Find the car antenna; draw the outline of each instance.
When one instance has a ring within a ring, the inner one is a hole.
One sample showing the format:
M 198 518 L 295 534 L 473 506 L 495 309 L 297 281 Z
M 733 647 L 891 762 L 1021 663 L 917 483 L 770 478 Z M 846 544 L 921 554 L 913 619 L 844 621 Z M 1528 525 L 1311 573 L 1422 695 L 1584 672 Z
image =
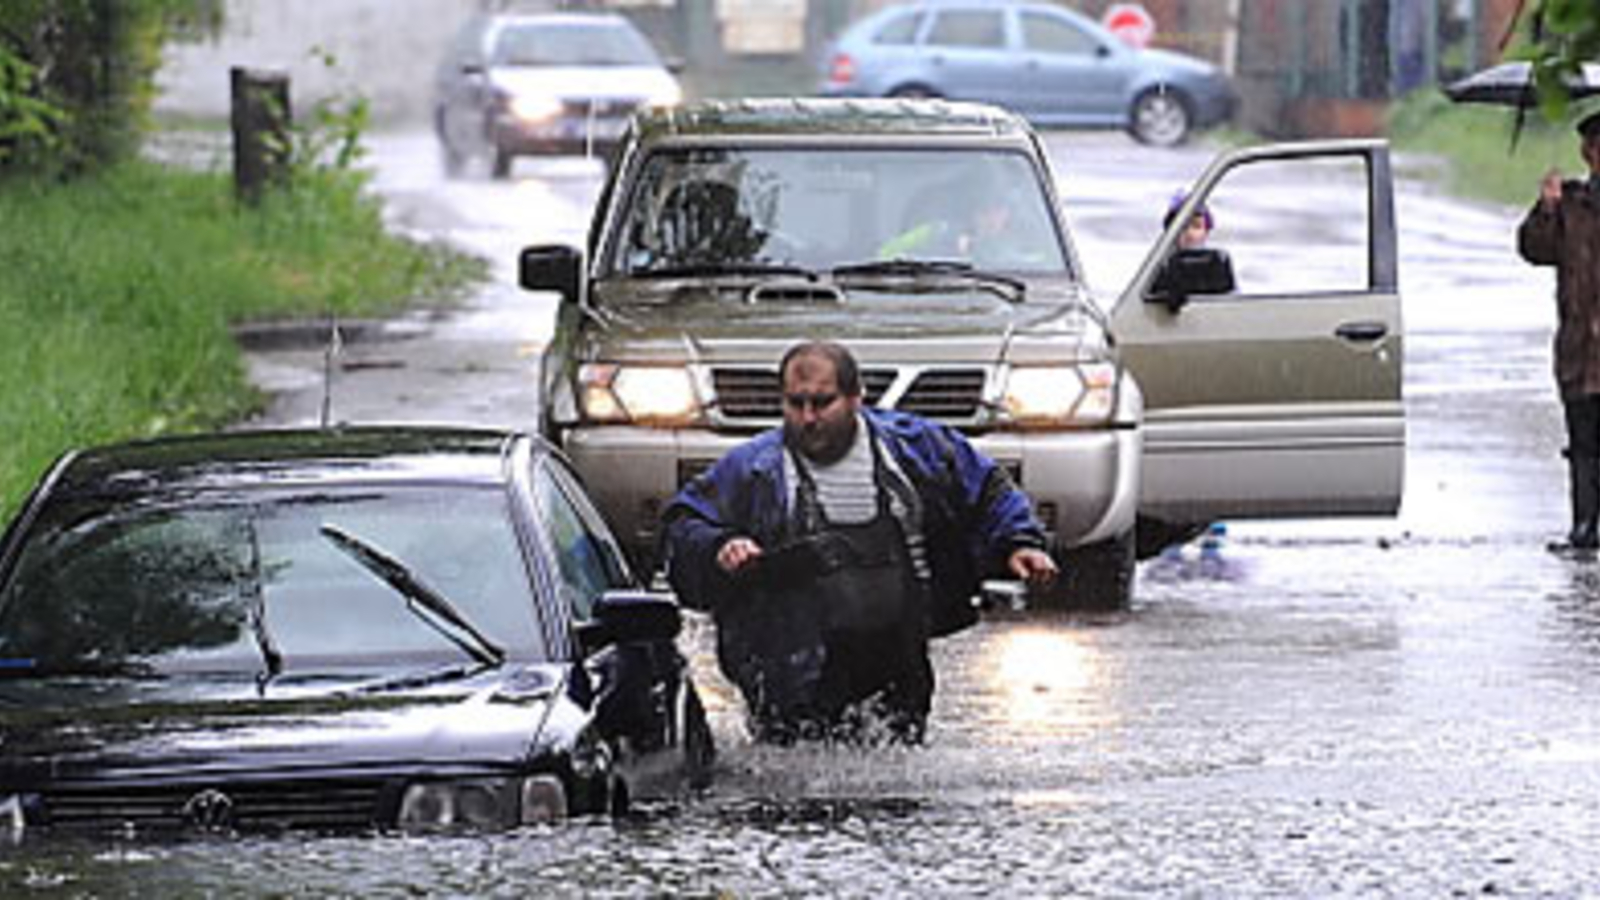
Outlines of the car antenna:
M 328 339 L 324 353 L 323 389 L 320 416 L 320 428 L 329 429 L 332 423 L 332 401 L 335 359 L 342 353 L 343 343 L 337 314 L 330 311 L 328 318 L 329 328 Z

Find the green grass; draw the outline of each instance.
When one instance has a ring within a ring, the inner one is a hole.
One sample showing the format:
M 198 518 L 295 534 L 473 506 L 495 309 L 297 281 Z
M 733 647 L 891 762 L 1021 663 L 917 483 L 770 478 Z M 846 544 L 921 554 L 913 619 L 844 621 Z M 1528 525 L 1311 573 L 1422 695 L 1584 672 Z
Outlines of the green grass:
M 1436 156 L 1448 163 L 1442 170 L 1446 188 L 1456 195 L 1519 206 L 1533 203 L 1541 177 L 1551 168 L 1561 169 L 1568 177 L 1581 177 L 1588 171 L 1578 154 L 1578 139 L 1571 124 L 1551 124 L 1534 111 L 1526 113 L 1520 135 L 1514 133 L 1515 111 L 1505 107 L 1453 104 L 1437 91 L 1420 91 L 1396 104 L 1390 116 L 1390 137 L 1397 150 Z M 1575 111 L 1575 117 L 1589 111 L 1587 107 Z
M 439 247 L 409 242 L 385 233 L 379 207 L 352 173 L 316 171 L 298 187 L 252 210 L 235 203 L 227 174 L 185 171 L 138 161 L 90 178 L 67 183 L 15 180 L 0 183 L 0 435 L 0 522 L 17 510 L 29 486 L 57 455 L 72 446 L 210 428 L 236 420 L 259 406 L 228 325 L 252 319 L 332 313 L 349 316 L 384 314 L 410 304 L 448 302 L 484 271 L 483 264 Z

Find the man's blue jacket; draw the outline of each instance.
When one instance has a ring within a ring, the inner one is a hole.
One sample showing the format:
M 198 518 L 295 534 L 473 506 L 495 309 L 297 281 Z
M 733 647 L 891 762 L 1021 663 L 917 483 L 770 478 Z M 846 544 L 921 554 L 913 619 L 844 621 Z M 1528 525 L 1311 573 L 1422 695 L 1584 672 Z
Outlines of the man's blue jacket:
M 949 634 L 977 621 L 972 601 L 984 576 L 1002 573 L 1006 559 L 1017 547 L 1045 548 L 1045 536 L 1027 498 L 1006 473 L 954 429 L 905 413 L 863 408 L 864 421 L 915 488 L 922 501 L 926 557 L 931 567 L 934 601 L 929 623 L 932 635 Z M 786 482 L 781 427 L 760 434 L 726 454 L 717 464 L 683 488 L 664 512 L 666 564 L 669 580 L 685 606 L 714 612 L 735 585 L 715 563 L 716 553 L 728 539 L 746 535 L 769 551 L 790 536 L 789 502 L 793 492 Z

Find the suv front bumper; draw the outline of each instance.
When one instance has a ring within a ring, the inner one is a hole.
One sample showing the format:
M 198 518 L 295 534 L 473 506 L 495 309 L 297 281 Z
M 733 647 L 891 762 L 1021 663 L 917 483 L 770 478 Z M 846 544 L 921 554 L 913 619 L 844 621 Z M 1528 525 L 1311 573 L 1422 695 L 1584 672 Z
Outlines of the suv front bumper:
M 1060 547 L 1071 548 L 1104 541 L 1133 529 L 1138 504 L 1141 433 L 1132 427 L 1068 431 L 990 433 L 971 438 L 975 447 L 1009 471 L 1029 496 L 1045 526 Z M 661 514 L 683 483 L 705 470 L 751 435 L 719 435 L 701 430 L 670 430 L 623 426 L 577 428 L 565 433 L 563 448 L 585 480 L 587 490 L 636 561 L 647 563 L 656 558 Z

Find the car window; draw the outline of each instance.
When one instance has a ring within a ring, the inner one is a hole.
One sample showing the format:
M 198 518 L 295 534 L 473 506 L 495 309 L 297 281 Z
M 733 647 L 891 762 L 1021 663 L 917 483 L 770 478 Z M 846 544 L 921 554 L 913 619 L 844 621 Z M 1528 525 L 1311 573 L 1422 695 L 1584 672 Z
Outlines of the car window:
M 893 257 L 957 259 L 994 269 L 1070 276 L 1063 240 L 1039 171 L 1026 154 L 1004 150 L 975 150 L 812 147 L 657 150 L 644 161 L 621 216 L 620 245 L 612 251 L 611 271 L 637 276 L 720 266 L 800 266 L 816 271 Z M 980 212 L 1004 206 L 1003 220 L 982 230 L 985 240 L 976 240 Z
M 1311 159 L 1260 161 L 1228 171 L 1206 199 L 1213 223 L 1207 246 L 1225 251 L 1232 260 L 1237 296 L 1266 295 L 1303 295 L 1367 291 L 1370 285 L 1368 180 L 1365 159 L 1356 155 Z M 1281 197 L 1293 194 L 1296 204 L 1315 211 L 1289 228 L 1271 225 L 1266 206 L 1281 203 Z
M 284 658 L 286 675 L 339 666 L 417 661 L 462 662 L 464 654 L 393 587 L 364 566 L 324 530 L 335 529 L 399 563 L 493 641 L 520 658 L 544 658 L 526 562 L 508 514 L 508 500 L 500 488 L 384 488 L 376 490 L 251 495 L 221 501 L 55 511 L 34 530 L 12 578 L 0 593 L 0 658 L 32 660 L 49 671 L 112 670 L 132 666 L 159 671 L 192 669 L 260 671 L 263 655 L 252 626 L 258 615 Z
M 873 37 L 873 43 L 883 45 L 908 45 L 914 42 L 924 16 L 921 11 L 909 11 L 890 18 Z
M 564 65 L 627 66 L 658 65 L 658 58 L 646 39 L 631 27 L 618 24 L 535 24 L 507 27 L 497 35 L 493 54 L 495 64 L 507 66 L 549 66 Z
M 1024 45 L 1027 49 L 1041 52 L 1074 55 L 1088 55 L 1096 53 L 1100 48 L 1100 43 L 1095 37 L 1069 22 L 1045 14 L 1024 12 L 1021 19 Z
M 926 40 L 927 44 L 943 46 L 993 49 L 1005 47 L 1005 37 L 1001 10 L 940 10 L 935 15 L 935 20 Z
M 601 523 L 599 517 L 587 503 L 577 499 L 583 495 L 574 481 L 557 466 L 546 462 L 536 469 L 534 484 L 535 496 L 556 562 L 559 589 L 566 605 L 575 619 L 590 619 L 595 603 L 607 589 L 628 587 L 629 577 L 620 548 Z

